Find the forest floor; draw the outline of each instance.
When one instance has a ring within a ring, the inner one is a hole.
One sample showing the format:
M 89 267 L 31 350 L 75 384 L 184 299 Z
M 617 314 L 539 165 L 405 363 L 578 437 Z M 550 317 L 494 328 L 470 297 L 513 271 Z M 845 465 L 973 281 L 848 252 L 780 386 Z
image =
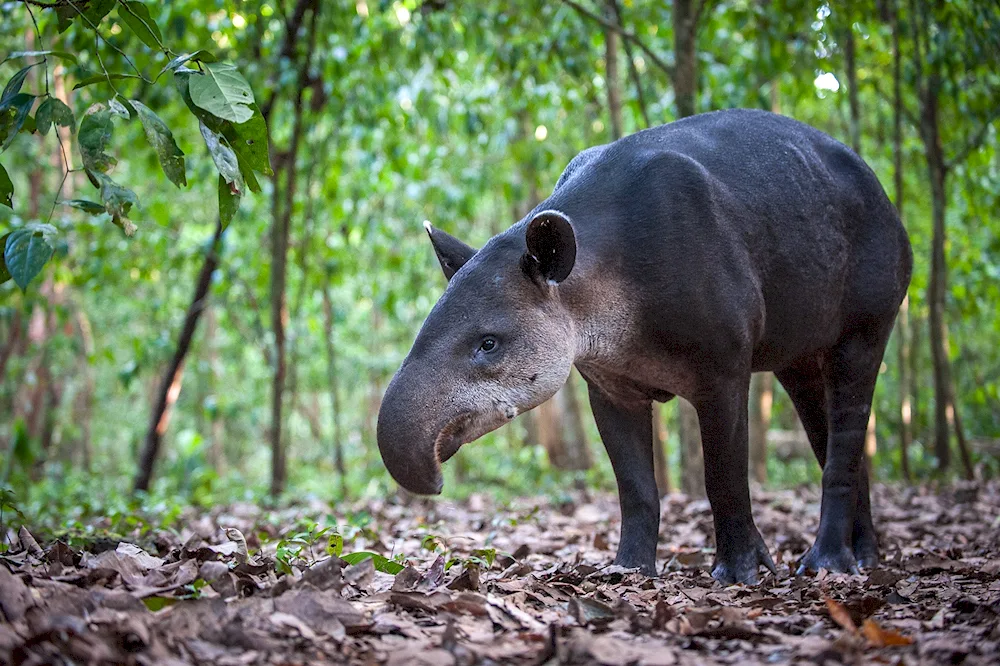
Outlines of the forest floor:
M 780 571 L 758 585 L 722 587 L 711 579 L 711 518 L 707 503 L 673 496 L 664 500 L 658 563 L 663 574 L 651 579 L 610 565 L 617 539 L 618 511 L 614 496 L 573 493 L 562 503 L 523 499 L 502 506 L 476 495 L 466 502 L 411 500 L 335 508 L 316 503 L 273 512 L 246 504 L 183 513 L 174 528 L 138 530 L 132 536 L 109 538 L 98 521 L 88 539 L 36 540 L 24 529 L 0 564 L 0 663 L 275 664 L 357 663 L 362 664 L 584 663 L 626 665 L 797 663 L 983 664 L 1000 662 L 1000 483 L 937 488 L 876 487 L 873 504 L 882 542 L 883 567 L 861 575 L 790 576 L 789 565 L 807 549 L 818 521 L 818 489 L 755 493 L 755 517 Z M 347 517 L 335 534 L 306 523 Z M 387 555 L 358 562 L 360 549 Z M 339 551 L 349 562 L 325 553 Z

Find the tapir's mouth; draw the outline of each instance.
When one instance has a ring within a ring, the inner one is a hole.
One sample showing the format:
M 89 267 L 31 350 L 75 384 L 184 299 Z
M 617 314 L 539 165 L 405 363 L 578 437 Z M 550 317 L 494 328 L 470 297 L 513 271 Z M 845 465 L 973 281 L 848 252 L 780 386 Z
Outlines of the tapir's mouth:
M 498 410 L 480 413 L 474 412 L 465 412 L 455 417 L 446 424 L 436 437 L 434 445 L 435 457 L 439 463 L 444 463 L 456 454 L 462 445 L 469 443 L 505 424 L 510 418 L 503 412 Z

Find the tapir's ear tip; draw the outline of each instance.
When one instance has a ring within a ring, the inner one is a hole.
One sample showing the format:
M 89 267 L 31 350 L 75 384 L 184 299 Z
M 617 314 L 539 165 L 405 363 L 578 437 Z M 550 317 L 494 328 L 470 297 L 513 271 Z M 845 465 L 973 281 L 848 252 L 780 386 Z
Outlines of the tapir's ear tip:
M 429 220 L 423 220 L 423 227 L 428 235 L 431 236 L 433 235 L 433 226 Z

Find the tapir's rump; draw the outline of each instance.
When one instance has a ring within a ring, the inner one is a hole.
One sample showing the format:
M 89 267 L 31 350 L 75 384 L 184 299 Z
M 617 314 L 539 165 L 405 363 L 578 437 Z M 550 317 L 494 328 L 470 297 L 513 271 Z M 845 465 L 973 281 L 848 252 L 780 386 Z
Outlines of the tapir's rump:
M 586 150 L 571 161 L 550 196 L 530 214 L 477 251 L 437 229 L 427 230 L 450 285 L 423 325 L 411 351 L 388 388 L 379 414 L 378 443 L 389 470 L 402 485 L 418 493 L 441 489 L 440 461 L 459 447 L 554 395 L 574 363 L 588 382 L 592 408 L 619 485 L 624 524 L 616 563 L 654 573 L 659 506 L 652 466 L 650 401 L 682 396 L 697 407 L 705 452 L 706 485 L 715 518 L 717 549 L 713 575 L 725 582 L 756 582 L 759 565 L 774 567 L 751 516 L 747 475 L 747 393 L 751 371 L 772 370 L 793 400 L 823 470 L 823 508 L 817 541 L 802 560 L 802 569 L 852 570 L 877 563 L 877 542 L 871 519 L 862 451 L 864 432 L 883 351 L 910 278 L 912 259 L 907 235 L 873 171 L 852 150 L 822 132 L 791 119 L 762 111 L 732 110 L 698 115 Z

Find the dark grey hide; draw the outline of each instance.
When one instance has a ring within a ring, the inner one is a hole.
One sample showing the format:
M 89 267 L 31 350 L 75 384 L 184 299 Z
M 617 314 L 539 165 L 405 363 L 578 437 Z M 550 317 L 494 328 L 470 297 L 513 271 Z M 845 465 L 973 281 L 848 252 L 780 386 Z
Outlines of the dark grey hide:
M 801 561 L 800 570 L 856 571 L 879 561 L 862 446 L 883 351 L 911 275 L 912 257 L 908 237 L 874 173 L 853 151 L 823 133 L 788 118 L 760 111 L 730 110 L 695 116 L 584 151 L 569 164 L 552 194 L 525 218 L 477 250 L 427 225 L 449 285 L 423 325 L 410 352 L 387 389 L 378 418 L 378 445 L 388 470 L 403 487 L 421 494 L 441 491 L 440 463 L 471 441 L 551 397 L 565 381 L 574 363 L 589 384 L 591 406 L 618 482 L 623 523 L 616 563 L 654 574 L 659 512 L 651 449 L 651 403 L 681 395 L 698 411 L 704 451 L 706 486 L 713 513 L 717 548 L 712 574 L 723 583 L 758 581 L 759 567 L 775 568 L 752 518 L 748 482 L 748 388 L 752 371 L 774 371 L 794 403 L 824 473 L 821 516 L 817 539 Z

